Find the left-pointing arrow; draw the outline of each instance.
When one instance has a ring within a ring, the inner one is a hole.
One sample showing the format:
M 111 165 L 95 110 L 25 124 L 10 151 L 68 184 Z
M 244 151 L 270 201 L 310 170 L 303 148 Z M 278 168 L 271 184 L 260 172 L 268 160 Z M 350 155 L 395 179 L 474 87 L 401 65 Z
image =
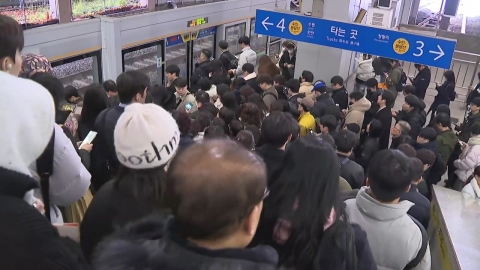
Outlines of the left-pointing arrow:
M 439 46 L 441 45 L 437 45 L 437 47 L 439 51 L 436 51 L 430 50 L 429 53 L 436 54 L 437 54 L 437 57 L 434 58 L 434 62 L 435 61 L 439 59 L 445 55 L 445 54 L 441 47 Z
M 269 17 L 266 17 L 262 22 L 262 24 L 265 29 L 265 30 L 269 30 L 268 29 L 267 25 L 273 25 L 273 23 L 268 22 Z

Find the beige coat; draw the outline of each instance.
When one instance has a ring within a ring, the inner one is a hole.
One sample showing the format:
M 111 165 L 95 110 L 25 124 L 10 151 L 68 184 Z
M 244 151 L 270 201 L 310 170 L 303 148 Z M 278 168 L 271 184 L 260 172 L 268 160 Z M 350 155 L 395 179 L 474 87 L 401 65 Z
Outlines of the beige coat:
M 369 110 L 371 106 L 371 102 L 367 99 L 364 97 L 359 100 L 353 104 L 351 106 L 346 116 L 345 117 L 345 125 L 347 124 L 354 123 L 358 124 L 360 128 L 362 127 L 364 118 L 364 113 L 368 110 Z
M 313 88 L 313 84 L 309 82 L 304 82 L 300 84 L 299 94 L 300 93 L 305 93 L 306 97 L 309 97 L 315 100 L 315 94 L 316 93 L 312 92 Z
M 186 105 L 191 102 L 192 104 L 192 106 L 188 113 L 192 113 L 198 110 L 197 104 L 194 95 L 189 92 L 183 97 L 181 97 L 176 91 L 175 95 L 176 99 L 176 104 L 178 104 L 178 106 L 176 108 L 177 111 L 181 111 L 186 112 Z

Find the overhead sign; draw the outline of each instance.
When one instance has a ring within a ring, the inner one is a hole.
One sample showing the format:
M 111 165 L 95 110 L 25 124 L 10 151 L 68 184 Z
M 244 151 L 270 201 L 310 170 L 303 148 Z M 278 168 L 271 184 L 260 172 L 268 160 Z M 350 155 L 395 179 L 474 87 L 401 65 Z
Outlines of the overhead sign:
M 370 54 L 394 59 L 447 69 L 450 69 L 450 67 L 456 45 L 456 41 L 447 39 L 425 36 L 369 26 L 353 23 L 347 23 L 299 15 L 262 10 L 256 10 L 255 33 L 265 35 L 288 39 L 330 47 Z

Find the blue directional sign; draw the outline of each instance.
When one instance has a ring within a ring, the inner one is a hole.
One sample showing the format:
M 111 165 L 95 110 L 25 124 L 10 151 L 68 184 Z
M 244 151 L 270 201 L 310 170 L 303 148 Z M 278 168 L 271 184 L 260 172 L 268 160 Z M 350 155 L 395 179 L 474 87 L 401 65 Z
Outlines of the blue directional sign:
M 353 23 L 347 23 L 306 16 L 298 15 L 262 10 L 256 10 L 256 16 L 255 33 L 263 35 L 273 36 L 288 39 L 319 45 L 364 53 L 442 68 L 449 70 L 457 41 L 440 38 L 424 36 L 392 30 L 374 27 Z

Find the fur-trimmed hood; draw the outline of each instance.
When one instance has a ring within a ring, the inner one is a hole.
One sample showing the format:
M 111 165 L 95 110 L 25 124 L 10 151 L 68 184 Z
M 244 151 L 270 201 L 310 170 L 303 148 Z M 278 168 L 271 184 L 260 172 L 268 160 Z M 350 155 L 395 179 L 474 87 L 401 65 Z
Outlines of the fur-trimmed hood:
M 279 258 L 276 252 L 272 247 L 262 246 L 251 249 L 235 249 L 209 250 L 200 247 L 188 241 L 179 234 L 174 218 L 165 219 L 160 217 L 151 217 L 131 225 L 116 233 L 100 244 L 94 257 L 93 264 L 95 270 L 127 270 L 131 269 L 166 270 L 194 269 L 211 270 L 243 269 L 254 270 L 264 270 L 275 269 Z

